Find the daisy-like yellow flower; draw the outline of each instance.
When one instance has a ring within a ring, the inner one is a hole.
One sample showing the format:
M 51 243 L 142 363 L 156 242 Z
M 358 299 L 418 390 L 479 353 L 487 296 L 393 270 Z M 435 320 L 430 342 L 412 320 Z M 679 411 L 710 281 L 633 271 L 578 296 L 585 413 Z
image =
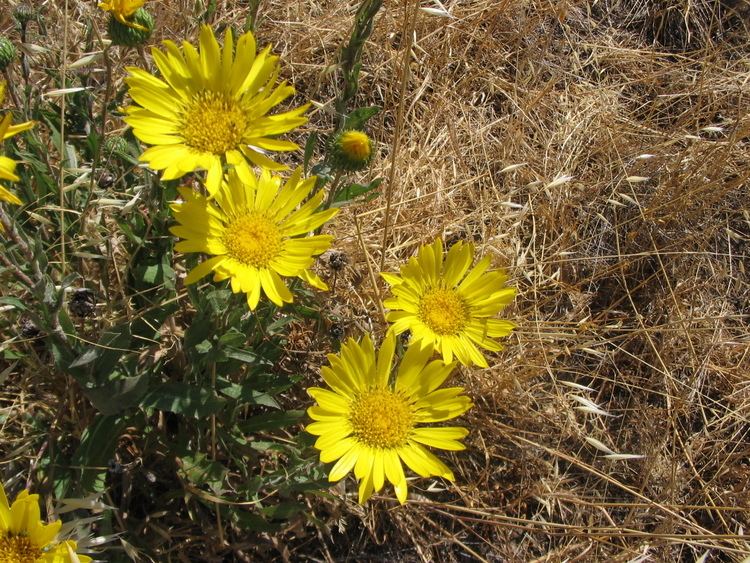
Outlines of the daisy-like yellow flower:
M 515 325 L 509 321 L 492 318 L 514 299 L 515 288 L 504 286 L 508 276 L 499 271 L 488 271 L 491 263 L 489 257 L 485 257 L 470 269 L 475 253 L 473 245 L 459 241 L 444 255 L 442 240 L 438 238 L 433 244 L 421 246 L 417 255 L 400 268 L 400 274 L 380 273 L 390 285 L 394 297 L 384 300 L 384 306 L 390 309 L 385 318 L 393 324 L 390 330 L 398 334 L 410 330 L 414 342 L 433 343 L 446 362 L 451 362 L 454 356 L 464 365 L 489 366 L 478 346 L 494 352 L 503 348 L 494 338 L 509 335 Z
M 157 78 L 139 68 L 129 67 L 128 85 L 131 98 L 138 104 L 127 109 L 126 121 L 140 140 L 151 145 L 139 158 L 155 170 L 163 170 L 163 180 L 175 179 L 195 170 L 207 170 L 206 187 L 212 196 L 218 191 L 223 175 L 224 163 L 233 166 L 244 181 L 249 182 L 251 173 L 248 161 L 260 167 L 276 170 L 287 168 L 264 155 L 262 151 L 290 151 L 299 148 L 295 143 L 274 138 L 305 123 L 308 119 L 302 116 L 310 104 L 282 113 L 267 115 L 270 110 L 295 93 L 295 89 L 284 81 L 275 86 L 279 72 L 278 57 L 270 55 L 270 45 L 256 55 L 256 45 L 252 33 L 244 33 L 235 43 L 230 29 L 225 33 L 223 49 L 219 45 L 211 29 L 205 25 L 201 30 L 199 50 L 186 41 L 181 48 L 171 41 L 164 41 L 166 53 L 154 48 L 151 53 L 163 78 Z
M 32 128 L 34 124 L 32 121 L 21 123 L 17 125 L 12 125 L 12 116 L 8 112 L 0 121 L 0 142 L 4 141 L 21 132 Z M 19 180 L 19 177 L 15 174 L 16 162 L 7 156 L 0 155 L 0 180 L 4 180 L 14 182 Z M 20 205 L 22 202 L 11 192 L 0 184 L 0 201 L 6 201 L 13 204 Z
M 145 31 L 146 28 L 131 20 L 136 11 L 144 5 L 145 0 L 111 0 L 98 3 L 98 7 L 105 11 L 109 12 L 117 21 L 126 26 Z
M 18 494 L 13 503 L 9 504 L 4 489 L 0 483 L 0 563 L 68 563 L 76 560 L 70 555 L 75 553 L 77 546 L 76 542 L 71 540 L 60 542 L 55 541 L 62 524 L 59 520 L 48 524 L 42 524 L 39 506 L 39 496 L 35 494 L 31 495 L 25 490 Z M 78 554 L 76 559 L 82 563 L 87 563 L 91 561 L 90 557 Z
M 316 211 L 324 199 L 324 191 L 319 191 L 300 206 L 315 186 L 316 177 L 302 180 L 299 167 L 283 186 L 280 178 L 263 168 L 258 178 L 251 171 L 248 183 L 232 170 L 221 189 L 210 199 L 188 188 L 179 189 L 183 201 L 171 205 L 179 225 L 171 229 L 172 233 L 184 239 L 176 244 L 175 249 L 182 252 L 202 252 L 213 256 L 196 267 L 186 276 L 185 284 L 192 284 L 213 270 L 215 282 L 230 279 L 233 292 L 246 292 L 249 309 L 253 310 L 257 307 L 262 291 L 277 306 L 294 301 L 292 294 L 281 277 L 298 277 L 315 287 L 326 291 L 328 287 L 310 268 L 316 255 L 323 253 L 330 247 L 333 237 L 329 235 L 306 236 L 333 217 L 338 209 Z
M 433 351 L 432 344 L 409 346 L 392 381 L 391 375 L 396 337 L 391 331 L 386 337 L 377 354 L 368 335 L 360 343 L 351 339 L 342 345 L 340 354 L 328 354 L 329 366 L 323 366 L 320 373 L 331 390 L 313 387 L 307 391 L 319 404 L 308 408 L 308 414 L 314 421 L 305 428 L 308 432 L 319 437 L 315 443 L 323 463 L 336 462 L 329 473 L 329 481 L 340 481 L 352 468 L 359 483 L 359 503 L 365 503 L 372 494 L 381 490 L 386 479 L 393 484 L 398 501 L 403 504 L 407 497 L 407 484 L 402 462 L 421 477 L 439 476 L 452 481 L 454 476 L 451 470 L 424 446 L 448 450 L 462 450 L 466 447 L 460 442 L 469 432 L 463 427 L 433 427 L 420 425 L 453 419 L 467 411 L 473 404 L 460 387 L 438 389 L 453 370 L 454 364 L 447 364 L 441 360 L 430 361 Z

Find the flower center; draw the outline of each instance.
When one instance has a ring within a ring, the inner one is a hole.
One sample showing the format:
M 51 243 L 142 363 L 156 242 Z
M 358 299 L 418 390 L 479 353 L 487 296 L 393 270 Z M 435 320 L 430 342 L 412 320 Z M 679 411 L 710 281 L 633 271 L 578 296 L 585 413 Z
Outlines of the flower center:
M 363 132 L 354 130 L 343 133 L 340 140 L 341 151 L 349 158 L 358 161 L 363 161 L 369 158 L 371 151 L 371 146 L 369 137 Z
M 435 288 L 425 294 L 420 301 L 419 310 L 419 318 L 435 333 L 441 335 L 455 335 L 463 329 L 469 320 L 469 314 L 468 307 L 463 299 L 453 289 Z
M 34 546 L 27 536 L 6 533 L 5 535 L 0 535 L 0 563 L 33 563 L 43 555 L 41 550 Z
M 373 389 L 359 395 L 351 404 L 349 419 L 353 429 L 353 435 L 361 442 L 370 447 L 390 449 L 405 445 L 409 433 L 413 427 L 413 416 L 412 409 L 403 397 L 387 389 Z
M 282 241 L 281 234 L 276 224 L 262 214 L 256 212 L 252 212 L 232 222 L 226 229 L 223 238 L 223 242 L 227 249 L 230 256 L 247 265 L 259 268 L 267 267 L 270 261 L 280 254 L 282 247 Z
M 199 151 L 211 153 L 217 155 L 226 153 L 229 149 L 236 149 L 241 143 L 247 124 L 246 116 L 239 102 L 218 92 L 204 91 L 193 96 L 183 114 L 181 132 L 187 145 Z

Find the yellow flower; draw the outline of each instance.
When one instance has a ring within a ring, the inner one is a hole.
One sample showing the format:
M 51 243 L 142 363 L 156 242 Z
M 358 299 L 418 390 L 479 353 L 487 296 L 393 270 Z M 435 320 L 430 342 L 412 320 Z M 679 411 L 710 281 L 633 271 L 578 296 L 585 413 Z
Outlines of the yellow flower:
M 130 20 L 137 10 L 144 5 L 145 0 L 110 0 L 98 3 L 98 7 L 112 14 L 117 21 L 126 26 L 145 31 L 146 28 Z
M 34 126 L 34 122 L 30 121 L 16 125 L 12 125 L 12 116 L 8 112 L 0 122 L 0 142 L 8 139 L 20 132 L 30 129 Z M 0 180 L 5 180 L 13 182 L 18 181 L 19 177 L 15 173 L 16 162 L 8 157 L 0 155 Z M 0 184 L 0 201 L 6 201 L 13 204 L 19 205 L 23 202 L 12 193 Z
M 368 165 L 373 155 L 372 142 L 368 135 L 362 131 L 356 130 L 346 130 L 335 136 L 332 145 L 333 165 L 346 170 L 354 171 L 360 170 Z
M 175 249 L 182 252 L 201 252 L 214 256 L 200 264 L 188 274 L 185 283 L 192 284 L 213 270 L 215 282 L 230 279 L 233 292 L 246 292 L 249 309 L 254 310 L 259 302 L 262 289 L 266 296 L 278 306 L 293 301 L 293 296 L 280 277 L 298 277 L 317 288 L 327 290 L 327 285 L 310 269 L 315 256 L 325 252 L 331 245 L 332 235 L 306 236 L 333 217 L 339 210 L 316 211 L 325 196 L 321 190 L 302 204 L 315 186 L 316 177 L 301 180 L 301 169 L 297 169 L 289 180 L 282 187 L 280 178 L 263 169 L 259 178 L 250 172 L 248 183 L 232 171 L 214 198 L 207 198 L 187 188 L 179 189 L 183 200 L 172 205 L 178 225 L 172 228 L 170 232 L 186 240 L 176 243 Z
M 314 421 L 306 427 L 307 432 L 319 437 L 315 443 L 323 463 L 337 461 L 329 473 L 329 481 L 340 481 L 351 469 L 359 482 L 359 503 L 365 503 L 373 492 L 380 491 L 386 479 L 393 484 L 398 501 L 403 504 L 407 497 L 407 484 L 402 462 L 420 476 L 427 477 L 432 475 L 454 480 L 453 472 L 424 446 L 448 450 L 462 450 L 466 447 L 460 442 L 469 432 L 464 428 L 419 426 L 425 423 L 435 423 L 455 418 L 468 410 L 473 405 L 461 387 L 438 389 L 451 373 L 454 365 L 438 360 L 429 361 L 434 351 L 429 342 L 424 348 L 414 344 L 408 348 L 391 383 L 391 374 L 396 338 L 393 333 L 388 333 L 377 354 L 368 335 L 360 343 L 350 339 L 343 345 L 339 354 L 328 354 L 329 366 L 321 368 L 321 375 L 331 390 L 313 387 L 307 391 L 319 404 L 308 408 L 308 414 Z
M 231 31 L 227 29 L 222 50 L 211 29 L 205 26 L 201 29 L 199 51 L 186 41 L 181 48 L 171 41 L 165 41 L 166 53 L 154 48 L 151 54 L 164 79 L 157 78 L 142 69 L 130 67 L 127 81 L 131 98 L 138 104 L 127 109 L 128 116 L 125 120 L 140 140 L 152 146 L 141 155 L 140 160 L 157 170 L 164 170 L 163 180 L 175 179 L 195 170 L 204 169 L 208 171 L 206 185 L 210 195 L 215 195 L 221 183 L 224 163 L 233 166 L 244 182 L 250 182 L 251 171 L 246 159 L 261 167 L 277 170 L 288 168 L 263 155 L 262 151 L 290 151 L 299 148 L 295 143 L 274 138 L 305 123 L 308 119 L 302 115 L 310 105 L 274 115 L 267 115 L 270 110 L 295 93 L 295 89 L 284 82 L 274 87 L 279 73 L 278 57 L 269 55 L 270 45 L 256 55 L 255 39 L 249 32 L 242 35 L 235 44 Z
M 385 300 L 384 305 L 391 310 L 385 318 L 394 324 L 389 329 L 397 334 L 410 330 L 413 341 L 433 344 L 448 363 L 455 355 L 463 365 L 487 367 L 487 361 L 476 345 L 492 351 L 502 350 L 502 346 L 492 339 L 510 334 L 515 325 L 509 321 L 492 318 L 514 299 L 515 288 L 505 287 L 506 275 L 499 271 L 488 271 L 491 258 L 485 257 L 470 269 L 475 253 L 473 245 L 458 242 L 444 255 L 442 241 L 438 238 L 433 244 L 421 246 L 417 257 L 413 257 L 400 268 L 400 274 L 380 273 L 390 285 L 394 297 Z
M 68 540 L 59 543 L 55 541 L 62 524 L 59 520 L 48 524 L 41 523 L 38 494 L 31 495 L 25 490 L 18 494 L 11 506 L 0 483 L 0 563 L 67 563 L 75 561 L 70 554 L 75 554 L 77 546 L 76 541 Z M 77 559 L 82 563 L 90 562 L 91 558 L 84 555 L 77 555 Z

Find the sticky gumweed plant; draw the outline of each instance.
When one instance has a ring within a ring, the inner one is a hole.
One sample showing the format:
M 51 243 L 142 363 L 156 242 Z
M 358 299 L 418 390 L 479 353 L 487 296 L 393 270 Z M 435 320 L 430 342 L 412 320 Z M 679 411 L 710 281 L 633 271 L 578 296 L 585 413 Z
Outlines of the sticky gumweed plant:
M 29 477 L 53 497 L 106 495 L 111 506 L 130 515 L 127 521 L 105 511 L 100 529 L 128 537 L 156 507 L 174 515 L 211 511 L 218 539 L 235 529 L 266 532 L 305 508 L 303 492 L 322 489 L 352 472 L 359 483 L 358 500 L 363 504 L 389 481 L 400 504 L 408 501 L 407 468 L 422 477 L 456 478 L 451 469 L 431 450 L 461 450 L 467 429 L 441 425 L 472 407 L 461 387 L 443 387 L 459 363 L 485 367 L 488 361 L 476 346 L 494 352 L 514 325 L 493 317 L 514 297 L 503 274 L 489 271 L 488 257 L 472 266 L 474 247 L 458 244 L 445 253 L 440 240 L 426 246 L 396 274 L 383 274 L 394 296 L 385 301 L 391 326 L 377 347 L 375 335 L 364 334 L 343 344 L 320 369 L 321 384 L 303 384 L 305 363 L 288 354 L 292 331 L 325 320 L 320 294 L 330 288 L 315 259 L 336 243 L 328 231 L 342 205 L 374 199 L 380 178 L 361 185 L 352 180 L 377 158 L 377 145 L 365 127 L 378 108 L 353 108 L 362 48 L 381 2 L 363 2 L 348 45 L 341 51 L 343 86 L 335 105 L 341 113 L 327 140 L 309 136 L 300 163 L 297 144 L 288 137 L 309 120 L 310 103 L 288 107 L 295 88 L 280 78 L 284 66 L 270 46 L 258 49 L 253 32 L 219 35 L 209 26 L 201 26 L 197 43 L 167 41 L 150 49 L 151 62 L 127 67 L 124 88 L 93 117 L 86 111 L 96 94 L 74 88 L 66 106 L 30 104 L 10 82 L 14 104 L 0 119 L 0 137 L 8 146 L 0 158 L 0 212 L 3 284 L 0 302 L 10 314 L 1 329 L 13 336 L 3 350 L 5 358 L 27 366 L 27 376 L 65 382 L 70 391 L 56 399 L 68 425 L 55 439 L 66 445 L 46 450 Z M 110 71 L 120 49 L 143 48 L 155 26 L 147 2 L 115 1 L 98 5 L 108 16 L 112 44 L 101 46 Z M 47 548 L 51 535 L 38 526 L 11 545 L 72 561 L 78 545 L 71 539 Z M 110 131 L 108 112 L 122 109 L 125 134 Z M 396 336 L 408 330 L 413 336 L 404 352 Z M 137 548 L 153 551 L 157 546 L 146 538 Z M 19 528 L 13 516 L 6 518 L 7 531 Z M 144 467 L 149 467 L 146 481 L 138 482 Z M 307 415 L 306 432 L 297 432 Z

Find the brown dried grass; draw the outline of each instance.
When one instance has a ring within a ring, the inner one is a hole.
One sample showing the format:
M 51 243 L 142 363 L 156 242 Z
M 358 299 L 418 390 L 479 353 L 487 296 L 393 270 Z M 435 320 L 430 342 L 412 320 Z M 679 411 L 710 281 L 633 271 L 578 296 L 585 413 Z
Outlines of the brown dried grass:
M 464 420 L 471 429 L 467 451 L 454 455 L 457 483 L 415 480 L 409 505 L 401 508 L 385 497 L 360 508 L 351 481 L 337 487 L 338 501 L 313 501 L 318 524 L 297 525 L 272 540 L 277 553 L 294 560 L 515 561 L 739 561 L 748 556 L 750 368 L 748 317 L 749 163 L 748 71 L 750 64 L 743 6 L 721 7 L 718 2 L 479 0 L 443 2 L 453 18 L 418 14 L 407 71 L 403 64 L 405 3 L 387 2 L 366 49 L 359 104 L 384 106 L 372 129 L 380 149 L 369 176 L 394 174 L 387 246 L 382 254 L 385 199 L 344 209 L 334 227 L 336 246 L 350 257 L 327 303 L 351 335 L 384 330 L 378 303 L 385 289 L 370 282 L 382 259 L 390 270 L 435 236 L 467 238 L 509 271 L 520 293 L 508 315 L 520 326 L 487 371 L 463 370 L 454 379 L 465 385 L 477 404 Z M 317 102 L 308 130 L 326 131 L 332 122 L 336 53 L 351 24 L 355 2 L 263 0 L 258 25 L 259 43 L 273 42 L 302 98 Z M 193 1 L 177 0 L 158 4 L 159 38 L 194 37 Z M 73 2 L 68 16 L 72 37 L 83 36 L 83 21 L 104 21 L 92 5 Z M 243 14 L 232 2 L 220 1 L 215 23 L 242 26 Z M 655 22 L 666 13 L 683 27 L 672 44 L 654 30 Z M 392 155 L 399 103 L 404 113 L 399 152 Z M 642 459 L 605 459 L 601 446 Z M 50 19 L 63 17 L 60 0 L 46 3 Z M 582 412 L 586 399 L 601 409 Z

